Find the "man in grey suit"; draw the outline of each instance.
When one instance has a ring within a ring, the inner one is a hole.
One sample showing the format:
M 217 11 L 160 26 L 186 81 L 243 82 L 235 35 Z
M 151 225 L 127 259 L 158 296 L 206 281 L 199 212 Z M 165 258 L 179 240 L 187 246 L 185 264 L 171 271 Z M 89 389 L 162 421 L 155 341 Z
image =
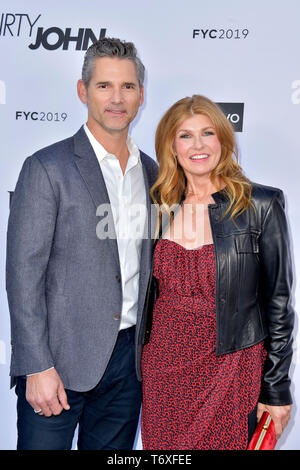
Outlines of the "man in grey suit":
M 25 160 L 12 199 L 8 228 L 7 249 L 7 290 L 11 320 L 12 351 L 11 362 L 11 377 L 16 384 L 18 420 L 18 449 L 71 449 L 76 424 L 79 424 L 78 449 L 130 449 L 133 445 L 138 421 L 141 399 L 141 389 L 139 364 L 144 328 L 143 308 L 150 273 L 152 249 L 149 190 L 157 176 L 157 165 L 152 159 L 139 150 L 128 134 L 129 127 L 143 102 L 144 67 L 137 55 L 134 45 L 117 39 L 104 38 L 92 45 L 85 54 L 81 78 L 78 82 L 78 96 L 88 109 L 87 123 L 72 137 L 44 148 Z M 137 234 L 130 230 L 131 226 L 138 227 Z

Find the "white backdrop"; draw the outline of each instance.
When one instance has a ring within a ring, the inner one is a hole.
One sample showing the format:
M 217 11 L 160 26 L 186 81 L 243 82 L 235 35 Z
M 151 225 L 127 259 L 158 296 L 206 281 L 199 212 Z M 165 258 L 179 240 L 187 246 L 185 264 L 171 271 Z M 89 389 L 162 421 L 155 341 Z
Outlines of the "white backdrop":
M 10 334 L 9 318 L 5 288 L 5 253 L 7 221 L 9 209 L 9 191 L 13 191 L 22 164 L 25 158 L 41 147 L 74 134 L 86 119 L 86 110 L 77 97 L 76 82 L 80 77 L 84 51 L 82 47 L 85 39 L 94 34 L 98 38 L 99 34 L 134 41 L 147 70 L 145 87 L 146 97 L 143 107 L 130 131 L 139 147 L 154 158 L 154 136 L 156 125 L 166 109 L 178 99 L 194 93 L 203 94 L 220 103 L 244 103 L 243 131 L 237 133 L 241 164 L 248 176 L 254 181 L 282 188 L 285 194 L 292 241 L 295 277 L 294 302 L 296 310 L 300 295 L 296 282 L 299 276 L 300 242 L 297 236 L 300 224 L 298 198 L 300 161 L 299 119 L 300 115 L 299 24 L 300 10 L 299 0 L 287 0 L 283 3 L 278 0 L 211 0 L 207 2 L 188 0 L 182 2 L 171 0 L 154 0 L 147 2 L 136 0 L 106 2 L 99 0 L 84 2 L 54 0 L 46 6 L 45 2 L 14 0 L 2 0 L 0 10 L 0 112 L 1 134 L 0 167 L 0 364 L 0 449 L 16 449 L 16 426 L 15 395 L 9 388 Z M 277 447 L 283 450 L 300 448 L 300 419 L 297 413 L 299 399 L 300 367 L 298 350 L 299 334 L 297 321 L 295 330 L 294 357 L 291 372 L 293 383 L 294 408 L 291 421 Z M 241 123 L 241 118 L 231 106 L 227 114 L 232 121 Z M 40 35 L 43 39 L 39 47 L 37 39 Z M 142 448 L 139 436 L 136 448 Z

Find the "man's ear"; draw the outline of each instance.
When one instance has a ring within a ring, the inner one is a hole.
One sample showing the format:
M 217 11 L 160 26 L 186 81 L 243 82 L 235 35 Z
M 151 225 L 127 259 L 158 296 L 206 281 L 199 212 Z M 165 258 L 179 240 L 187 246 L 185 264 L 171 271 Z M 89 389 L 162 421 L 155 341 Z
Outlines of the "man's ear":
M 78 96 L 82 103 L 86 104 L 87 102 L 87 90 L 85 85 L 82 79 L 79 79 L 77 83 L 77 90 Z
M 140 105 L 141 107 L 144 101 L 144 86 L 142 85 L 140 89 Z

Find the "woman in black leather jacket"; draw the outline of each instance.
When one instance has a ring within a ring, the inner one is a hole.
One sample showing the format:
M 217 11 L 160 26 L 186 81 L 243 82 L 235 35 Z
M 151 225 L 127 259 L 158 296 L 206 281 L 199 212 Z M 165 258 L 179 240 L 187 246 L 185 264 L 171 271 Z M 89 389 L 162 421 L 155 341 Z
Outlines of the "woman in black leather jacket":
M 292 354 L 292 334 L 294 314 L 291 304 L 292 273 L 283 195 L 281 190 L 253 183 L 246 178 L 233 155 L 237 153 L 233 128 L 216 104 L 203 96 L 195 95 L 177 102 L 166 113 L 159 124 L 156 135 L 157 158 L 160 165 L 158 178 L 152 189 L 152 198 L 159 208 L 159 221 L 155 244 L 153 275 L 148 298 L 148 312 L 142 361 L 143 393 L 142 438 L 145 449 L 246 449 L 256 424 L 264 411 L 268 411 L 274 422 L 277 440 L 290 418 L 291 402 L 289 371 Z

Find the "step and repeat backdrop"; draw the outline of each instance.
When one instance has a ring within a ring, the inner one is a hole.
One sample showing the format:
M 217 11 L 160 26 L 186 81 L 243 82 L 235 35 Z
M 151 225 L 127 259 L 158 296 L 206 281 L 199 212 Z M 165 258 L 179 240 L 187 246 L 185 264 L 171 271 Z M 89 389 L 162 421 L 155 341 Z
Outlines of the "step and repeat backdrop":
M 296 312 L 300 297 L 299 283 L 300 247 L 299 189 L 300 151 L 299 129 L 300 119 L 300 76 L 299 57 L 300 35 L 300 4 L 298 0 L 253 0 L 245 1 L 235 0 L 202 2 L 198 0 L 186 0 L 182 3 L 171 0 L 144 2 L 137 0 L 106 2 L 99 0 L 81 2 L 54 0 L 49 2 L 2 0 L 0 8 L 0 112 L 1 134 L 0 157 L 0 426 L 0 449 L 16 449 L 16 396 L 9 386 L 10 341 L 10 326 L 5 287 L 5 262 L 6 234 L 10 194 L 14 190 L 20 169 L 26 157 L 42 147 L 74 134 L 86 120 L 86 108 L 77 98 L 76 83 L 81 74 L 81 68 L 85 50 L 97 39 L 104 36 L 117 37 L 134 42 L 146 67 L 145 102 L 130 131 L 140 148 L 155 159 L 154 136 L 158 121 L 167 108 L 180 98 L 194 94 L 203 94 L 221 104 L 227 117 L 235 126 L 240 155 L 240 162 L 245 172 L 253 181 L 281 188 L 284 192 L 292 242 L 295 282 L 293 294 Z M 277 446 L 279 450 L 300 449 L 300 419 L 297 412 L 300 395 L 299 326 L 296 320 L 292 373 L 294 404 L 291 421 Z M 142 449 L 139 430 L 137 431 L 136 448 Z

